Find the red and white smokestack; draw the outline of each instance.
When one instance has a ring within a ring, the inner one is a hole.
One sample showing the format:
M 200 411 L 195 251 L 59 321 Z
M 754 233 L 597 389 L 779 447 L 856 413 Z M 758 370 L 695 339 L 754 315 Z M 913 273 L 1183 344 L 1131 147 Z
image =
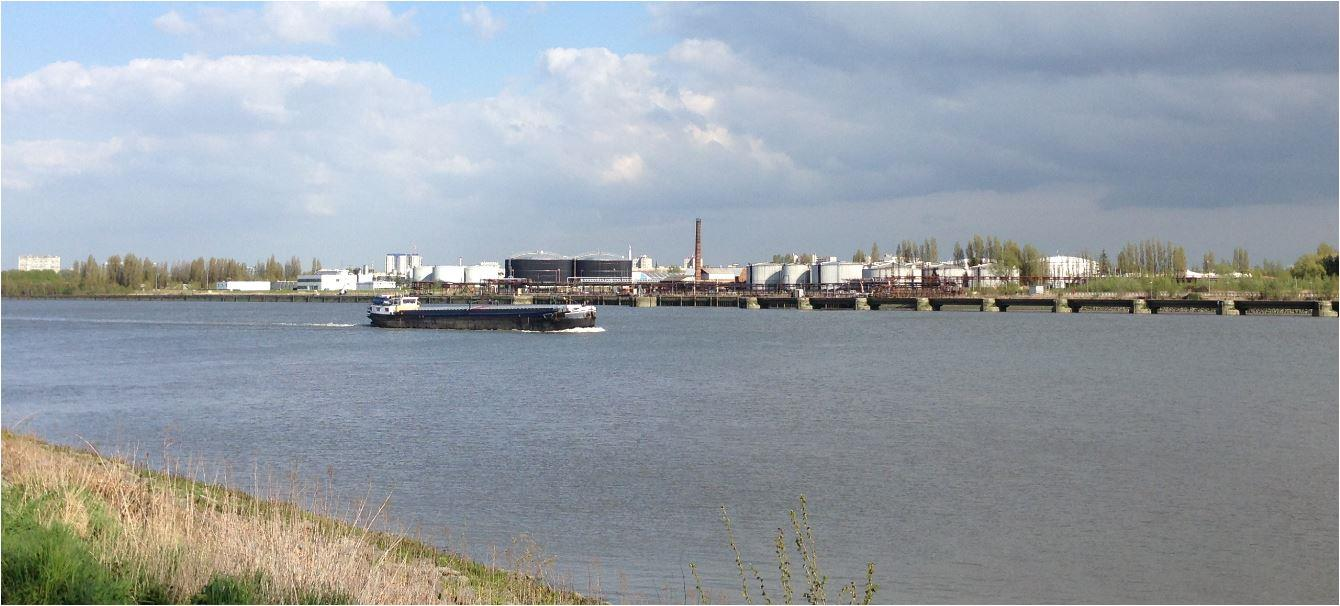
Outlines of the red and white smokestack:
M 697 280 L 703 274 L 702 263 L 702 220 L 699 218 L 695 220 L 695 242 L 694 265 L 694 280 Z

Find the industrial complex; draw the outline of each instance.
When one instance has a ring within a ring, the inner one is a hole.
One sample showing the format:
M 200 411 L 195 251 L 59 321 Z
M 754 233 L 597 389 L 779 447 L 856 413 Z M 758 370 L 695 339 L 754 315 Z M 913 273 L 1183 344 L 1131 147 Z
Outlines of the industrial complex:
M 694 225 L 693 255 L 677 265 L 659 266 L 646 254 L 635 258 L 631 246 L 625 256 L 594 251 L 573 256 L 544 250 L 514 254 L 500 262 L 486 261 L 468 265 L 458 258 L 455 264 L 428 264 L 418 252 L 387 252 L 381 268 L 320 269 L 288 281 L 234 280 L 216 282 L 216 291 L 311 291 L 362 292 L 408 288 L 421 292 L 471 291 L 476 292 L 531 292 L 565 290 L 613 293 L 643 293 L 689 291 L 734 292 L 870 292 L 905 290 L 950 292 L 1023 283 L 1033 288 L 1062 287 L 1098 275 L 1096 263 L 1086 258 L 1060 255 L 1046 258 L 1041 275 L 1021 276 L 1017 268 L 1000 266 L 988 259 L 946 261 L 886 255 L 865 261 L 844 261 L 832 256 L 791 255 L 764 262 L 708 266 L 703 258 L 703 221 L 697 218 Z M 20 269 L 60 269 L 60 257 L 26 256 L 20 257 Z

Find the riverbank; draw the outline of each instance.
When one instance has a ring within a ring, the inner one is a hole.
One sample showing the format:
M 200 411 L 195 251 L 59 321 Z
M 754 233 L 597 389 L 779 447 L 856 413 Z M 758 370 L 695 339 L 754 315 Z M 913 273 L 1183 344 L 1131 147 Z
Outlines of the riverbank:
M 241 491 L 155 471 L 98 453 L 54 445 L 6 430 L 3 434 L 3 584 L 7 603 L 596 603 L 591 598 L 535 579 L 535 554 L 514 558 L 515 570 L 488 566 L 408 537 L 372 530 L 381 520 L 385 502 L 366 503 L 347 521 L 281 501 L 260 499 Z

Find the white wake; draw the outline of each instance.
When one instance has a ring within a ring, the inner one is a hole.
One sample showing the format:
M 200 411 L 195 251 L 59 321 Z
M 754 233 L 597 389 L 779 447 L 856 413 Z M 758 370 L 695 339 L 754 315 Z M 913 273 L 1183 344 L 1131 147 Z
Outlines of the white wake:
M 590 334 L 606 332 L 604 327 L 578 327 L 568 329 L 549 331 L 521 330 L 517 332 L 544 334 Z

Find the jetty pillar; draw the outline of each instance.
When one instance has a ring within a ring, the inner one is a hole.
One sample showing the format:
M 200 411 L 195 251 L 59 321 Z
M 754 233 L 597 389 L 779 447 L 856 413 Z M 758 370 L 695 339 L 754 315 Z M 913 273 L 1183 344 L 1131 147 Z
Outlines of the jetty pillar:
M 932 311 L 934 310 L 930 302 L 930 298 L 916 298 L 916 311 Z
M 749 296 L 751 297 L 744 297 L 740 300 L 744 303 L 743 304 L 744 309 L 756 310 L 761 308 L 757 297 Z
M 1338 315 L 1332 305 L 1331 301 L 1317 301 L 1313 313 L 1313 317 L 1337 317 Z
M 1072 309 L 1069 307 L 1068 299 L 1063 297 L 1059 297 L 1054 300 L 1053 307 L 1053 313 L 1071 313 Z
M 530 294 L 515 294 L 512 299 L 512 304 L 521 305 L 525 305 L 534 304 L 534 296 Z
M 854 310 L 870 310 L 871 308 L 868 301 L 868 297 L 856 297 L 854 303 Z
M 981 304 L 980 311 L 985 312 L 999 312 L 1000 308 L 996 304 L 996 298 L 985 297 L 981 299 Z
M 1217 312 L 1218 315 L 1227 316 L 1236 316 L 1241 314 L 1240 310 L 1236 309 L 1234 300 L 1220 300 Z
M 638 308 L 645 308 L 656 307 L 658 303 L 657 298 L 653 296 L 638 296 L 634 298 L 634 305 Z
M 813 310 L 809 297 L 797 297 L 796 300 L 797 310 Z
M 1148 314 L 1152 312 L 1149 308 L 1145 299 L 1133 299 L 1131 302 L 1131 309 L 1130 313 L 1135 314 Z

